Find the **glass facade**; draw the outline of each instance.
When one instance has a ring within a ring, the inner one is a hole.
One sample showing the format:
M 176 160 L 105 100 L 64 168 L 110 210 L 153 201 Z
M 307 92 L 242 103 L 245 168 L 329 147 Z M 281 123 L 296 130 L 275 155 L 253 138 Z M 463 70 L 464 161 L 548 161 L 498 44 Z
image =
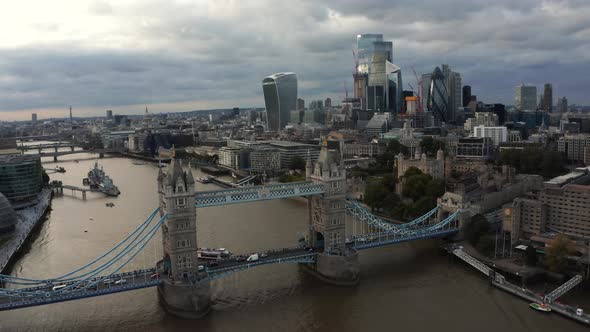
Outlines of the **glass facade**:
M 39 156 L 25 155 L 9 155 L 0 157 L 0 192 L 9 200 L 13 202 L 27 200 L 34 198 L 41 191 L 43 183 L 42 168 Z
M 430 85 L 428 93 L 428 110 L 432 112 L 437 122 L 447 122 L 447 117 L 449 113 L 448 96 L 446 82 L 445 78 L 439 67 L 436 67 L 431 77 Z
M 291 111 L 296 110 L 297 102 L 297 78 L 295 73 L 277 73 L 265 78 L 262 83 L 266 109 L 268 131 L 279 131 L 287 125 L 291 116 Z

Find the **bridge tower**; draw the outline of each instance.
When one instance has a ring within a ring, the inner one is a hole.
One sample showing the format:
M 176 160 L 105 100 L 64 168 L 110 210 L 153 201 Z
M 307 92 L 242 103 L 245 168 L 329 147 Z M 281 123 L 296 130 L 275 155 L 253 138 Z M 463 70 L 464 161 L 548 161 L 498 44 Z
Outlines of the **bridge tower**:
M 306 166 L 306 178 L 325 187 L 325 194 L 310 197 L 308 201 L 309 215 L 309 245 L 317 251 L 315 269 L 311 272 L 321 279 L 331 283 L 343 285 L 353 285 L 359 282 L 359 270 L 358 253 L 353 248 L 347 248 L 345 241 L 346 235 L 345 207 L 346 181 L 346 175 L 341 156 L 337 151 L 328 149 L 327 141 L 324 141 L 317 162 L 313 163 L 308 159 Z
M 190 170 L 184 172 L 177 160 L 172 159 L 166 174 L 160 168 L 157 180 L 158 184 L 160 215 L 167 213 L 167 219 L 162 226 L 163 260 L 158 265 L 158 269 L 162 283 L 158 287 L 158 294 L 160 301 L 166 310 L 174 315 L 186 318 L 199 318 L 207 314 L 210 308 L 210 280 L 207 274 L 198 270 L 199 263 L 197 256 L 197 238 L 194 179 Z

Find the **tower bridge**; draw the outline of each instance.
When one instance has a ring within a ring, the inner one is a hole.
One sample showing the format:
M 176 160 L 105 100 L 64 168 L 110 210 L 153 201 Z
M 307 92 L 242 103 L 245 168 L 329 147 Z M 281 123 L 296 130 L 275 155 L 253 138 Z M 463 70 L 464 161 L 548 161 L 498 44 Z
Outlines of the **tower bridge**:
M 306 163 L 306 181 L 201 192 L 195 192 L 195 182 L 191 172 L 185 170 L 173 159 L 166 172 L 160 169 L 157 176 L 158 206 L 146 220 L 114 247 L 91 262 L 65 275 L 49 279 L 24 278 L 0 274 L 0 310 L 9 310 L 98 296 L 156 286 L 161 305 L 170 313 L 185 318 L 200 318 L 210 310 L 211 282 L 237 272 L 269 264 L 297 264 L 322 280 L 339 285 L 356 285 L 359 281 L 359 251 L 409 241 L 448 236 L 460 231 L 459 210 L 446 216 L 438 207 L 407 224 L 398 225 L 390 223 L 374 215 L 360 203 L 346 196 L 346 180 L 345 171 L 340 155 L 323 144 L 317 163 Z M 271 249 L 252 262 L 236 256 L 220 260 L 213 266 L 205 265 L 198 257 L 197 210 L 206 207 L 288 198 L 306 197 L 308 210 L 308 231 L 305 246 Z M 162 233 L 162 250 L 152 262 L 137 270 L 138 257 L 145 256 L 146 247 L 157 231 Z M 352 218 L 352 225 L 346 223 L 346 214 Z

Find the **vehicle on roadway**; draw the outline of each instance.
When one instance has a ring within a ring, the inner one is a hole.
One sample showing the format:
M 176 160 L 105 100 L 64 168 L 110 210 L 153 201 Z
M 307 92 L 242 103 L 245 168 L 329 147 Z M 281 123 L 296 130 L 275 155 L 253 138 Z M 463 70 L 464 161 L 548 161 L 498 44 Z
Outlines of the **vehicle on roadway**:
M 128 282 L 127 281 L 127 280 L 122 278 L 118 280 L 115 283 L 115 285 L 122 285 Z
M 52 288 L 53 291 L 57 291 L 62 289 L 68 286 L 65 284 L 60 284 L 62 285 L 57 285 Z
M 249 256 L 246 260 L 246 261 L 250 262 L 254 261 L 258 261 L 259 259 L 259 255 L 257 254 L 253 254 Z
M 154 273 L 156 274 L 152 274 L 150 277 L 150 279 L 158 279 L 160 278 L 160 274 L 158 273 Z
M 265 258 L 269 256 L 265 253 L 260 253 L 260 258 Z
M 110 285 L 114 283 L 114 280 L 113 280 L 109 278 L 110 279 L 107 279 L 103 280 L 103 284 L 106 285 Z

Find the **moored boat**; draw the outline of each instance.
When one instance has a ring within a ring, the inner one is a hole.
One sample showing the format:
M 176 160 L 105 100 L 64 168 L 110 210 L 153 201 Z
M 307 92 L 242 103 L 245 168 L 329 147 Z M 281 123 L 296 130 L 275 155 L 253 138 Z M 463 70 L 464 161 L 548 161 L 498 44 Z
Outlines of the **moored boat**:
M 544 312 L 550 312 L 551 310 L 551 309 L 547 304 L 543 303 L 530 303 L 530 307 L 536 310 Z

